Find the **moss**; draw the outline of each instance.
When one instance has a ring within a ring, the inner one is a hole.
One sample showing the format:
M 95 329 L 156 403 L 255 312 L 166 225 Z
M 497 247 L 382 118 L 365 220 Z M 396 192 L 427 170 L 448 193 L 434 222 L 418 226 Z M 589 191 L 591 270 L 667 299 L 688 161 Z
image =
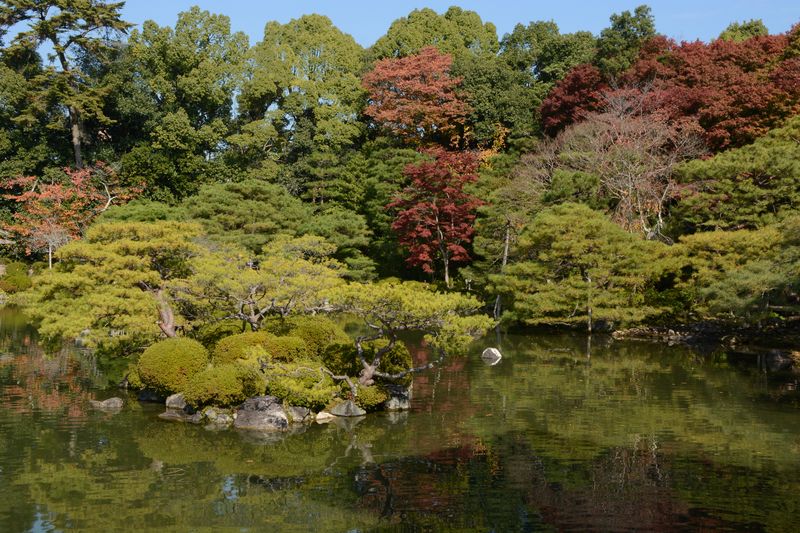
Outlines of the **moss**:
M 191 377 L 205 369 L 208 364 L 208 352 L 200 343 L 192 339 L 184 338 L 174 338 L 157 342 L 146 349 L 139 359 L 137 369 L 143 385 L 162 394 L 169 394 L 182 391 Z
M 10 294 L 26 290 L 32 286 L 31 278 L 28 275 L 28 267 L 24 263 L 18 262 L 5 263 L 5 274 L 0 279 L 0 291 Z
M 213 364 L 219 365 L 236 362 L 237 360 L 248 358 L 252 353 L 254 349 L 258 349 L 265 348 L 269 342 L 275 339 L 275 336 L 271 333 L 259 331 L 260 332 L 248 332 L 232 335 L 219 340 L 213 352 Z
M 255 370 L 239 364 L 224 364 L 219 366 L 208 368 L 193 376 L 188 382 L 183 392 L 187 403 L 195 407 L 210 405 L 225 407 L 239 404 L 249 397 L 264 393 L 264 382 Z
M 290 362 L 270 365 L 264 371 L 266 382 L 266 392 L 279 398 L 291 405 L 307 407 L 318 411 L 333 400 L 341 391 L 341 385 L 337 383 L 328 375 L 320 370 L 320 363 L 312 360 Z
M 389 395 L 385 388 L 379 385 L 374 385 L 366 387 L 362 386 L 358 388 L 355 401 L 360 407 L 369 412 L 379 410 L 385 402 L 389 399 Z

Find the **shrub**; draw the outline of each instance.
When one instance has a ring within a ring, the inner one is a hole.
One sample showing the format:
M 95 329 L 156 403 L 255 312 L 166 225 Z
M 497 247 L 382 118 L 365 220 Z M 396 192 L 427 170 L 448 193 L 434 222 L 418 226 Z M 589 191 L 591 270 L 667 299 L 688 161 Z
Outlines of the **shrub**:
M 140 375 L 139 375 L 137 363 L 131 363 L 128 367 L 125 376 L 127 380 L 128 388 L 135 390 L 143 389 L 144 387 Z
M 339 375 L 357 376 L 362 368 L 357 356 L 357 352 L 353 342 L 346 344 L 342 343 L 332 344 L 325 349 L 322 358 L 324 364 L 333 373 Z M 383 355 L 380 366 L 380 371 L 390 373 L 396 373 L 410 368 L 413 363 L 410 353 L 404 343 L 398 342 L 389 352 Z M 364 343 L 364 350 L 365 357 L 369 362 L 374 356 L 376 350 L 387 345 L 388 341 L 380 339 L 375 341 Z M 408 375 L 400 380 L 394 380 L 393 383 L 407 385 L 411 383 L 412 375 Z
M 283 337 L 277 337 L 270 339 L 265 348 L 271 360 L 275 361 L 290 362 L 303 359 L 308 359 L 311 355 L 306 343 L 302 338 L 294 336 L 285 336 Z
M 328 318 L 323 316 L 299 316 L 286 319 L 286 324 L 290 335 L 299 337 L 305 341 L 311 356 L 317 358 L 321 357 L 326 347 L 334 343 L 342 343 L 351 342 L 350 338 L 338 325 Z
M 366 387 L 362 386 L 358 387 L 357 394 L 355 400 L 356 404 L 368 412 L 377 410 L 389 399 L 389 395 L 385 388 L 379 385 L 374 385 Z
M 158 342 L 148 347 L 140 357 L 137 369 L 143 385 L 162 394 L 169 394 L 183 391 L 189 379 L 206 368 L 208 364 L 208 352 L 200 343 L 192 339 L 184 338 L 173 338 Z
M 306 407 L 316 410 L 322 409 L 336 397 L 341 391 L 341 385 L 337 383 L 327 374 L 320 370 L 320 363 L 312 360 L 296 361 L 295 362 L 269 365 L 264 372 L 266 383 L 266 392 L 279 398 L 291 405 Z
M 254 348 L 263 348 L 276 337 L 270 333 L 259 331 L 257 332 L 248 332 L 232 335 L 219 340 L 213 352 L 213 364 L 218 365 L 232 363 L 240 359 L 246 358 L 250 356 Z
M 0 291 L 10 294 L 26 290 L 32 286 L 31 278 L 28 275 L 28 268 L 24 263 L 18 262 L 10 262 L 5 265 L 6 269 L 5 274 L 0 279 Z
M 206 405 L 212 405 L 224 407 L 239 404 L 249 397 L 264 393 L 263 379 L 253 369 L 237 364 L 224 364 L 219 366 L 208 368 L 194 375 L 188 382 L 184 390 L 184 395 L 186 402 L 196 408 Z
M 220 340 L 227 337 L 242 333 L 242 323 L 238 320 L 224 320 L 202 326 L 192 331 L 191 337 L 197 340 L 209 348 L 215 347 Z

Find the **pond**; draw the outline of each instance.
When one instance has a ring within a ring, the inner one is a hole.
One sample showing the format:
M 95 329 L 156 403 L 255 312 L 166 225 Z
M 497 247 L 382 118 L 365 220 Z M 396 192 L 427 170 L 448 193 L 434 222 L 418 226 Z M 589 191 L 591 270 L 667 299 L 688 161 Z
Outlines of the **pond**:
M 91 411 L 88 399 L 118 395 L 90 357 L 69 349 L 47 353 L 37 344 L 35 332 L 17 312 L 0 311 L 0 531 L 112 530 L 346 532 L 389 531 L 468 531 L 497 532 L 567 530 L 629 531 L 714 530 L 796 531 L 800 502 L 800 399 L 797 392 L 798 376 L 787 370 L 778 372 L 752 357 L 650 343 L 587 338 L 576 335 L 507 335 L 486 338 L 465 356 L 450 359 L 444 367 L 416 377 L 412 411 L 309 426 L 281 436 L 207 430 L 157 419 L 164 407 L 139 403 L 129 396 L 120 414 Z M 499 346 L 505 357 L 492 367 L 478 357 L 486 345 Z

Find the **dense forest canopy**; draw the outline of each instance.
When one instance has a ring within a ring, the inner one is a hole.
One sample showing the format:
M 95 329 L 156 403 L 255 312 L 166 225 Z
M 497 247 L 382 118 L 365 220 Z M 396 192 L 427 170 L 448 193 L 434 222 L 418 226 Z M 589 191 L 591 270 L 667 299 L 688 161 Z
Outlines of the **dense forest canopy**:
M 323 15 L 309 14 L 283 24 L 267 20 L 260 42 L 232 30 L 228 17 L 194 8 L 180 14 L 173 28 L 149 21 L 135 28 L 121 18 L 121 3 L 8 0 L 0 8 L 0 218 L 3 256 L 35 264 L 32 290 L 13 267 L 0 284 L 43 321 L 43 333 L 71 337 L 91 329 L 95 342 L 195 335 L 216 320 L 238 319 L 255 331 L 267 317 L 332 311 L 342 286 L 378 287 L 380 280 L 426 281 L 443 291 L 468 292 L 482 301 L 484 310 L 509 323 L 567 325 L 609 330 L 635 324 L 716 320 L 734 324 L 769 321 L 787 325 L 800 317 L 800 132 L 800 26 L 772 35 L 760 20 L 735 21 L 710 42 L 678 42 L 661 34 L 648 6 L 612 15 L 601 33 L 563 33 L 553 21 L 522 21 L 505 36 L 476 13 L 455 6 L 442 13 L 420 8 L 393 22 L 384 35 L 366 50 Z

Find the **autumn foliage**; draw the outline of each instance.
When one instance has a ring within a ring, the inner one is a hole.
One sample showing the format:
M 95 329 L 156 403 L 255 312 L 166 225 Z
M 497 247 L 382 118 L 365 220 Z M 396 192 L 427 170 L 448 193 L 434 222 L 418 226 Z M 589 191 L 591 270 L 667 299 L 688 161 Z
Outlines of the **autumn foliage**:
M 380 128 L 400 137 L 407 143 L 417 145 L 433 142 L 449 145 L 457 141 L 470 108 L 455 91 L 462 80 L 451 75 L 452 57 L 448 54 L 443 54 L 433 47 L 425 47 L 417 54 L 402 58 L 391 58 L 378 61 L 373 70 L 363 77 L 363 86 L 368 91 L 370 102 L 364 113 Z
M 479 161 L 477 156 L 471 152 L 454 152 L 436 147 L 423 150 L 432 159 L 404 167 L 404 173 L 412 182 L 387 208 L 398 210 L 391 228 L 397 233 L 400 244 L 409 250 L 408 264 L 420 267 L 427 273 L 434 273 L 436 263 L 441 264 L 446 285 L 450 286 L 450 264 L 458 262 L 467 262 L 470 258 L 467 246 L 471 243 L 474 231 L 473 223 L 476 215 L 476 210 L 483 202 L 465 191 L 465 185 L 476 181 Z
M 63 181 L 48 182 L 36 176 L 23 176 L 9 180 L 1 186 L 9 192 L 3 196 L 18 205 L 11 222 L 2 226 L 3 230 L 14 236 L 17 242 L 24 246 L 26 255 L 46 250 L 51 263 L 53 251 L 72 240 L 78 238 L 95 217 L 114 203 L 122 203 L 129 200 L 139 192 L 139 187 L 127 188 L 120 185 L 113 170 L 103 164 L 78 170 L 64 169 L 65 177 Z
M 613 98 L 614 93 L 634 89 L 646 94 L 649 111 L 661 113 L 688 129 L 702 134 L 708 147 L 716 151 L 749 143 L 800 111 L 800 56 L 792 50 L 792 43 L 800 39 L 800 26 L 796 26 L 789 34 L 758 36 L 739 42 L 719 39 L 707 44 L 699 41 L 678 43 L 659 36 L 645 44 L 636 63 L 617 80 L 603 79 L 595 67 L 588 65 L 575 68 L 551 93 L 543 103 L 542 111 L 544 128 L 552 134 L 598 109 L 604 98 Z

